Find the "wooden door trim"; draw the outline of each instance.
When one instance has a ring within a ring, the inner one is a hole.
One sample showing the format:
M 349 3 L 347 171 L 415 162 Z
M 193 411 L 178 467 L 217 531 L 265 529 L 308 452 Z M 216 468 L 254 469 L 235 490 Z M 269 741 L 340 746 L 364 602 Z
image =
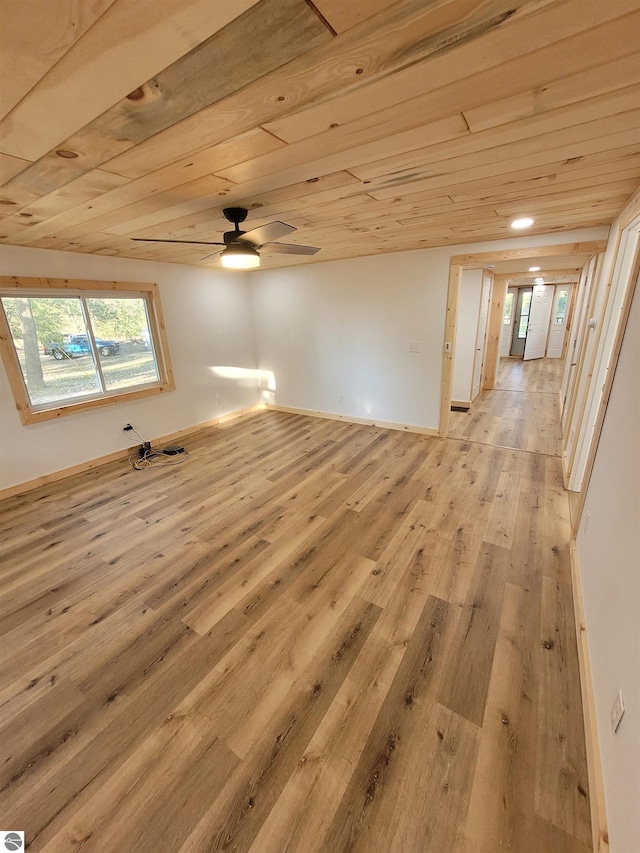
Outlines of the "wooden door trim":
M 636 245 L 634 261 L 631 270 L 630 285 L 623 301 L 607 373 L 592 435 L 590 447 L 587 457 L 577 504 L 572 520 L 573 535 L 576 536 L 584 508 L 587 493 L 592 473 L 612 389 L 616 370 L 625 334 L 631 307 L 636 290 L 638 277 L 640 273 L 640 239 Z
M 443 437 L 447 435 L 449 430 L 450 411 L 452 395 L 452 385 L 457 317 L 458 299 L 462 269 L 461 265 L 452 263 L 450 267 L 443 350 L 443 358 L 441 387 L 440 414 L 438 435 Z M 447 343 L 450 347 L 447 352 Z
M 567 388 L 567 402 L 569 406 L 566 421 L 566 427 L 563 431 L 563 465 L 566 483 L 567 483 L 570 475 L 569 460 L 566 456 L 574 415 L 586 352 L 588 347 L 589 331 L 588 321 L 592 311 L 600 283 L 604 258 L 604 254 L 600 254 L 594 260 L 592 273 L 586 284 L 589 291 L 586 297 L 586 301 L 583 307 L 584 315 L 578 319 L 583 328 L 577 330 L 578 338 L 577 342 L 578 350 L 572 386 Z
M 508 275 L 494 275 L 492 279 L 490 298 L 490 307 L 487 330 L 487 345 L 485 357 L 485 366 L 482 379 L 482 390 L 492 390 L 495 386 L 499 362 L 502 331 L 502 325 L 508 280 Z

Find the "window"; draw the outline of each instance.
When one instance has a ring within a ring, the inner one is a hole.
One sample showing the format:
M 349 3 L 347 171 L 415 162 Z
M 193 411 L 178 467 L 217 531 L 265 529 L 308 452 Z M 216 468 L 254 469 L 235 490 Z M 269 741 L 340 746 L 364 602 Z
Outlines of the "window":
M 510 325 L 512 320 L 513 300 L 514 293 L 510 291 L 507 294 L 505 304 L 503 319 L 503 325 Z
M 523 292 L 522 297 L 522 304 L 518 332 L 518 339 L 526 338 L 530 309 L 532 294 L 531 290 Z
M 568 290 L 563 289 L 559 291 L 556 304 L 555 321 L 556 324 L 563 324 L 565 321 L 568 299 Z
M 41 279 L 0 277 L 0 326 L 0 348 L 19 412 L 24 423 L 31 423 L 131 398 L 160 393 L 175 388 L 166 344 L 157 285 L 57 280 L 46 280 L 48 287 L 44 290 Z

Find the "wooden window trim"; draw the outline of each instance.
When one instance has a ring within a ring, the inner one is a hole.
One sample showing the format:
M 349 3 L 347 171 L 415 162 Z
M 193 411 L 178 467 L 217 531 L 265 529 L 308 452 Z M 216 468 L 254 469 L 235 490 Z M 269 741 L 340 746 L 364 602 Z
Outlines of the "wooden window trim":
M 23 426 L 122 402 L 160 394 L 176 390 L 158 284 L 152 283 L 41 278 L 14 276 L 0 276 L 0 291 L 39 291 L 42 296 L 52 292 L 99 293 L 142 293 L 148 300 L 149 323 L 160 381 L 152 387 L 142 388 L 83 401 L 66 403 L 47 409 L 34 410 L 31 404 L 12 337 L 4 312 L 0 310 L 0 353 L 19 415 Z

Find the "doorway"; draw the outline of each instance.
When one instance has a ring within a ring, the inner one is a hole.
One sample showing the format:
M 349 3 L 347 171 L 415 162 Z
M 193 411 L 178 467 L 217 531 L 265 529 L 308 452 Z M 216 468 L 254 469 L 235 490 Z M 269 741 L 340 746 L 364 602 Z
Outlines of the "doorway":
M 508 279 L 528 271 L 530 279 L 535 275 L 530 265 L 540 265 L 541 260 L 546 259 L 546 266 L 556 276 L 579 273 L 591 256 L 604 252 L 607 245 L 606 240 L 595 240 L 590 242 L 552 245 L 513 249 L 500 252 L 483 252 L 455 255 L 450 258 L 449 277 L 442 361 L 441 396 L 438 435 L 448 436 L 453 394 L 454 350 L 460 305 L 459 294 L 463 270 L 481 267 L 490 269 L 494 276 L 494 284 L 491 289 L 490 309 L 487 326 L 487 340 L 481 389 L 488 390 L 494 388 L 499 363 L 500 347 L 504 322 L 505 299 L 507 295 Z

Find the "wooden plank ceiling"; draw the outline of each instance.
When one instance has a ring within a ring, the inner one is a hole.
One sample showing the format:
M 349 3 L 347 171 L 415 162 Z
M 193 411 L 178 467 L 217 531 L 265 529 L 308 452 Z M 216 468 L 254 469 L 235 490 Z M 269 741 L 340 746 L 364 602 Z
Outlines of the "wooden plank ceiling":
M 322 251 L 310 258 L 262 252 L 263 268 L 503 238 L 514 235 L 508 223 L 516 216 L 530 215 L 537 221 L 530 234 L 609 224 L 640 184 L 640 0 L 349 0 L 237 0 L 232 4 L 206 0 L 6 0 L 0 42 L 0 240 L 6 244 L 215 266 L 206 246 L 131 242 L 130 237 L 218 241 L 228 227 L 221 210 L 235 204 L 250 209 L 247 230 L 278 218 L 299 229 L 286 241 L 318 246 Z

